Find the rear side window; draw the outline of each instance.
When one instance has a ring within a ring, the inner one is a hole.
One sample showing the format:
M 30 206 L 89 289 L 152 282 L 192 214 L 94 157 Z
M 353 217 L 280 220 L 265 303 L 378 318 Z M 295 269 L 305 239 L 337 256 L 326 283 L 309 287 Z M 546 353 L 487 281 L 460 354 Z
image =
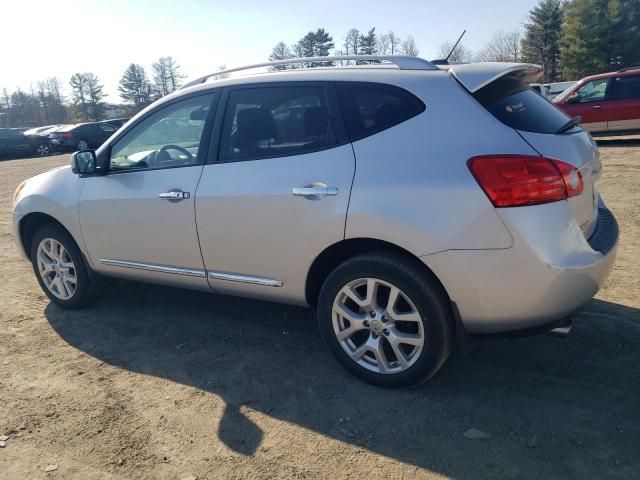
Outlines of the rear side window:
M 223 161 L 236 161 L 299 155 L 329 148 L 338 145 L 329 109 L 329 103 L 325 87 L 321 86 L 269 86 L 235 90 L 230 93 L 222 132 L 219 159 Z
M 409 119 L 423 112 L 426 108 L 424 103 L 414 95 L 401 88 L 384 84 L 350 82 L 338 83 L 338 92 L 349 135 L 353 142 L 396 125 Z
M 610 86 L 611 90 L 611 94 L 610 98 L 613 100 L 640 98 L 640 75 L 636 76 L 632 76 L 618 77 L 613 80 Z
M 476 92 L 474 96 L 493 116 L 506 125 L 517 130 L 538 133 L 553 134 L 559 131 L 569 120 L 568 116 L 540 95 L 530 89 L 528 85 L 515 76 L 507 75 L 493 82 Z

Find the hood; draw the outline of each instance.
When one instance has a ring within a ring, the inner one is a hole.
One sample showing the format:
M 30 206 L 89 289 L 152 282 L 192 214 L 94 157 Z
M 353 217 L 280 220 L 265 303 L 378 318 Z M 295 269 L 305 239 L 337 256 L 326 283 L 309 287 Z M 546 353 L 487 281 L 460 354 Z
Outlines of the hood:
M 541 66 L 533 64 L 521 63 L 483 62 L 484 63 L 460 64 L 451 65 L 447 71 L 458 80 L 469 92 L 474 93 L 490 83 L 507 74 L 514 74 L 521 75 L 524 81 L 531 83 L 540 79 L 543 70 Z

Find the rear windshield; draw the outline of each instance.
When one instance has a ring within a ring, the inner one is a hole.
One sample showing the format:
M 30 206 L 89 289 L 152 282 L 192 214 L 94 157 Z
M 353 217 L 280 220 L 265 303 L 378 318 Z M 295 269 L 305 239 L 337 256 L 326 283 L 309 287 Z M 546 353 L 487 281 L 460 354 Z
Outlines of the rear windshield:
M 516 76 L 507 75 L 487 85 L 474 94 L 475 98 L 497 119 L 508 126 L 518 130 L 537 133 L 553 134 L 558 132 L 570 119 L 567 115 L 529 87 L 526 83 Z M 571 129 L 566 133 L 576 131 Z

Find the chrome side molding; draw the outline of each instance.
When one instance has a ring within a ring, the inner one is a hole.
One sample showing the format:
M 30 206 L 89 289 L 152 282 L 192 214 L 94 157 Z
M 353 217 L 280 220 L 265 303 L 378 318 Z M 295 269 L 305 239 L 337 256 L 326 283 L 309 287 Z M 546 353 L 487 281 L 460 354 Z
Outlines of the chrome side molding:
M 284 283 L 280 280 L 265 277 L 261 277 L 225 272 L 217 272 L 209 271 L 209 277 L 212 279 L 252 284 L 264 286 L 277 287 L 281 287 Z
M 145 263 L 128 261 L 113 259 L 100 259 L 100 263 L 104 265 L 128 268 L 150 271 L 155 272 L 172 274 L 202 278 L 206 278 L 206 273 L 204 270 L 187 268 Z

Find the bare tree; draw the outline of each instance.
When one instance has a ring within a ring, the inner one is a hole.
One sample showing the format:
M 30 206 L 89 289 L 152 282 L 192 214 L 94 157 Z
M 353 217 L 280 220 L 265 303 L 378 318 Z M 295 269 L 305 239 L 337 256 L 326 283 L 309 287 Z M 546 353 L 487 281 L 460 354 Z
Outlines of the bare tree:
M 389 31 L 387 35 L 389 39 L 389 44 L 390 52 L 388 52 L 392 55 L 401 53 L 402 49 L 402 42 L 400 37 L 396 36 L 394 32 L 393 31 Z
M 415 42 L 415 40 L 411 34 L 402 42 L 402 51 L 404 55 L 415 56 L 419 55 L 419 51 Z
M 451 55 L 448 60 L 451 62 L 470 62 L 473 57 L 472 52 L 464 44 L 459 43 Z M 448 41 L 441 43 L 438 49 L 438 59 L 445 59 L 452 49 L 455 43 Z
M 103 100 L 106 95 L 103 92 L 103 86 L 100 82 L 97 76 L 92 73 L 85 73 L 87 96 L 90 107 L 90 119 L 98 121 L 102 117 L 104 110 L 104 104 Z
M 292 58 L 292 54 L 291 50 L 284 42 L 280 41 L 273 47 L 271 55 L 269 56 L 269 60 L 272 61 L 286 60 L 287 59 Z M 290 67 L 287 65 L 276 65 L 274 68 L 278 70 L 284 70 Z
M 354 55 L 358 53 L 360 45 L 360 33 L 358 29 L 352 28 L 346 33 L 344 41 L 345 55 Z
M 73 104 L 76 108 L 76 113 L 81 119 L 86 121 L 89 119 L 89 115 L 87 97 L 87 87 L 85 74 L 81 73 L 74 73 L 69 81 L 72 91 L 72 100 Z
M 152 77 L 154 90 L 156 91 L 159 96 L 164 96 L 172 92 L 170 82 L 169 66 L 168 64 L 167 57 L 160 57 L 158 61 L 152 64 Z
M 381 55 L 386 55 L 389 53 L 390 49 L 390 39 L 388 34 L 381 34 L 378 38 L 378 53 Z
M 504 30 L 498 30 L 478 53 L 476 59 L 483 62 L 516 62 L 520 60 L 521 52 L 521 33 L 518 31 L 505 32 Z

